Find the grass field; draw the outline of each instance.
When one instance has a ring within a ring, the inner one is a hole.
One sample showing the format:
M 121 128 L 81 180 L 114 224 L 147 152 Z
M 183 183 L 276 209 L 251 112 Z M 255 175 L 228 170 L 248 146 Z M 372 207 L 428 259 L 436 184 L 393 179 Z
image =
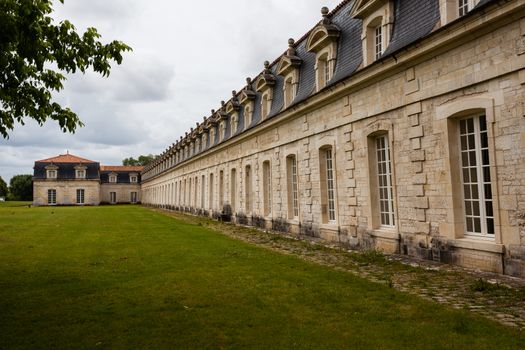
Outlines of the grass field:
M 279 348 L 346 349 L 358 348 L 375 349 L 448 349 L 452 348 L 487 349 L 525 349 L 525 334 L 463 311 L 454 310 L 398 292 L 385 285 L 375 284 L 343 272 L 305 262 L 291 255 L 284 255 L 237 241 L 200 226 L 184 224 L 164 215 L 136 206 L 36 208 L 0 206 L 0 349 L 55 348 L 250 348 L 273 349 Z
M 0 202 L 0 208 L 5 207 L 18 207 L 25 206 L 29 206 L 33 203 L 30 201 L 6 201 L 4 202 Z

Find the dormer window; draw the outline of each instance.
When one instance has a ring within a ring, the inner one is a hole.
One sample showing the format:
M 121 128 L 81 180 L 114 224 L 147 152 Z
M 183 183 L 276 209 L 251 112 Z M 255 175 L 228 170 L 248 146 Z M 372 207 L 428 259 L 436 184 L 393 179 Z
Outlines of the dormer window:
M 374 35 L 375 47 L 374 45 L 375 50 L 374 55 L 375 53 L 375 60 L 379 59 L 381 56 L 383 52 L 382 37 L 382 27 L 383 26 L 379 25 L 374 29 Z
M 262 119 L 264 119 L 268 116 L 271 106 L 271 101 L 268 93 L 267 93 L 263 95 L 261 101 L 261 115 Z
M 441 20 L 441 25 L 445 25 L 467 14 L 481 1 L 479 0 L 439 0 L 439 4 Z
M 362 33 L 363 65 L 366 66 L 381 58 L 388 46 L 393 26 L 394 10 L 394 1 L 390 0 L 358 0 L 351 13 L 352 17 L 361 19 L 363 23 Z
M 254 106 L 254 102 L 256 95 L 252 88 L 252 83 L 251 78 L 247 77 L 246 80 L 247 86 L 241 91 L 239 100 L 240 104 L 243 108 L 244 125 L 244 129 L 246 129 L 251 125 L 253 118 L 252 118 Z
M 202 149 L 204 150 L 206 146 L 207 142 L 207 133 L 204 133 L 202 136 Z
M 109 182 L 112 183 L 116 183 L 117 181 L 117 174 L 113 173 L 111 174 L 109 174 Z
M 226 128 L 225 122 L 223 120 L 219 125 L 219 140 L 220 142 L 224 140 L 225 136 Z
M 285 108 L 291 105 L 296 96 L 297 92 L 297 88 L 299 80 L 299 68 L 302 62 L 301 58 L 299 58 L 296 54 L 295 46 L 294 48 L 295 43 L 294 39 L 290 38 L 288 42 L 289 47 L 285 55 L 282 56 L 279 62 L 277 70 L 277 74 L 284 76 L 284 84 L 283 88 L 284 96 L 284 106 Z
M 256 86 L 256 90 L 262 94 L 261 103 L 261 117 L 263 120 L 269 115 L 273 98 L 273 87 L 275 84 L 275 77 L 271 71 L 269 66 L 269 62 L 265 60 L 264 65 L 264 70 L 257 82 Z
M 76 178 L 79 179 L 85 179 L 86 175 L 86 171 L 84 170 L 76 170 Z
M 293 84 L 293 80 L 292 77 L 290 77 L 286 79 L 284 86 L 285 106 L 286 107 L 288 107 L 292 103 L 295 98 L 296 94 L 296 84 Z
M 78 179 L 85 179 L 86 177 L 86 167 L 81 165 L 77 165 L 79 166 L 75 166 L 75 178 Z
M 137 183 L 138 181 L 138 176 L 135 174 L 130 174 L 130 183 Z
M 331 79 L 335 68 L 337 49 L 337 41 L 340 34 L 339 28 L 333 24 L 331 20 L 328 16 L 329 12 L 328 8 L 324 7 L 321 10 L 323 18 L 320 24 L 312 30 L 307 40 L 307 51 L 316 53 L 316 63 L 315 67 L 316 71 L 316 87 L 318 91 L 325 87 Z
M 47 170 L 46 173 L 46 178 L 52 179 L 56 179 L 57 177 L 57 170 Z
M 469 0 L 458 0 L 458 11 L 459 17 L 464 16 L 469 10 Z
M 230 123 L 230 136 L 233 136 L 238 130 L 238 124 L 239 120 L 238 113 L 240 109 L 241 105 L 240 104 L 237 95 L 237 93 L 234 89 L 232 92 L 232 98 L 228 102 L 226 105 L 226 114 L 230 115 L 231 116 Z
M 238 116 L 236 113 L 232 115 L 231 120 L 231 135 L 232 135 L 237 132 L 238 126 Z
M 249 105 L 245 107 L 244 112 L 244 127 L 245 129 L 249 127 L 251 125 L 252 121 L 252 113 L 251 106 Z
M 215 129 L 213 126 L 210 130 L 210 145 L 214 145 L 213 144 L 215 140 Z
M 46 171 L 46 178 L 49 179 L 56 179 L 58 174 L 58 166 L 54 165 L 50 165 L 45 167 Z

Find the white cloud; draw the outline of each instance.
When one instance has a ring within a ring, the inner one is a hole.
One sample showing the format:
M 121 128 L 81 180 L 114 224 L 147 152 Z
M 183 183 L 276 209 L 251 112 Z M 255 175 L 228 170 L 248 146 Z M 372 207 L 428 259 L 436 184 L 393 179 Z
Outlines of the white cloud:
M 62 133 L 56 122 L 48 122 L 43 128 L 29 121 L 26 126 L 16 126 L 9 140 L 0 140 L 0 176 L 7 180 L 14 174 L 31 172 L 34 160 L 50 157 L 66 151 L 106 164 L 119 164 L 123 158 L 151 153 L 158 154 L 175 141 L 212 109 L 218 109 L 221 100 L 229 100 L 232 90 L 242 89 L 247 76 L 254 77 L 261 71 L 264 59 L 272 61 L 286 49 L 288 37 L 298 39 L 321 19 L 320 10 L 322 6 L 334 7 L 340 1 L 294 0 L 268 0 L 262 1 L 228 0 L 221 1 L 205 0 L 198 2 L 158 0 L 154 2 L 143 0 L 94 0 L 88 1 L 66 0 L 64 5 L 55 2 L 56 11 L 54 16 L 57 20 L 68 19 L 81 31 L 90 26 L 97 27 L 104 43 L 116 39 L 124 41 L 133 48 L 133 52 L 126 53 L 122 66 L 113 65 L 111 74 L 107 79 L 91 72 L 69 76 L 64 91 L 57 96 L 57 101 L 73 109 L 87 125 L 74 135 Z

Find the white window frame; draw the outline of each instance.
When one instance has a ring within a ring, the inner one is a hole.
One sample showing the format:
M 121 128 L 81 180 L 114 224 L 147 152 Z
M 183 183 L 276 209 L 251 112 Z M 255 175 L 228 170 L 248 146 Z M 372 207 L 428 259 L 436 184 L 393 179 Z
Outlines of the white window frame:
M 299 215 L 298 189 L 298 181 L 297 162 L 297 158 L 295 154 L 287 156 L 288 185 L 288 215 L 290 219 L 298 219 Z
M 378 210 L 380 227 L 385 228 L 390 228 L 395 227 L 396 220 L 395 216 L 392 179 L 392 170 L 391 153 L 388 135 L 386 134 L 375 137 L 376 166 L 378 199 Z
M 116 183 L 117 181 L 117 175 L 115 175 L 111 174 L 110 176 L 109 174 L 109 182 L 112 183 Z
M 57 193 L 56 189 L 48 189 L 48 205 L 56 205 L 57 203 L 56 196 L 57 198 Z
M 86 170 L 84 169 L 76 169 L 75 172 L 75 177 L 78 179 L 85 179 L 86 177 Z
M 138 196 L 136 191 L 132 191 L 131 193 L 130 191 L 130 202 L 133 203 L 137 203 Z
M 237 188 L 237 173 L 236 168 L 232 168 L 230 172 L 230 203 L 232 211 L 235 212 L 236 204 Z
M 50 169 L 46 170 L 46 178 L 51 179 L 57 179 L 57 177 L 58 171 L 55 169 Z
M 117 203 L 116 192 L 112 191 L 110 193 L 109 191 L 110 198 L 110 202 L 111 204 L 115 204 Z
M 271 161 L 267 160 L 263 162 L 262 170 L 263 168 L 263 204 L 264 216 L 268 216 L 272 214 L 272 190 L 271 167 Z
M 380 58 L 383 53 L 383 29 L 382 24 L 380 24 L 376 27 L 375 27 L 373 32 L 374 34 L 374 59 L 377 60 Z
M 76 204 L 85 204 L 85 190 L 83 189 L 76 189 Z
M 490 169 L 490 157 L 488 143 L 488 133 L 486 116 L 482 113 L 465 117 L 458 120 L 459 135 L 460 173 L 462 188 L 462 193 L 463 213 L 465 224 L 465 236 L 474 236 L 494 239 L 495 236 L 494 205 L 494 200 Z M 484 129 L 482 129 L 482 120 L 484 120 Z M 473 122 L 469 127 L 469 121 Z M 477 215 L 475 209 L 477 204 Z
M 332 148 L 325 149 L 326 173 L 327 198 L 327 216 L 329 222 L 336 222 L 335 194 L 335 183 L 334 179 L 333 156 L 333 152 Z
M 252 205 L 252 174 L 251 165 L 246 165 L 245 168 L 245 208 L 246 214 L 251 214 L 253 206 Z
M 137 175 L 134 175 L 130 176 L 130 182 L 133 183 L 137 183 L 138 181 L 138 177 Z

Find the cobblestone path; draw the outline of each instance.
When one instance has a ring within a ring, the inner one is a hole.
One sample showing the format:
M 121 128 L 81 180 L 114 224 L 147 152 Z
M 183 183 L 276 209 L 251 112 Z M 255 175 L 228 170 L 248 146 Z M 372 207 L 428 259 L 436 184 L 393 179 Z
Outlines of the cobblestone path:
M 402 255 L 386 255 L 373 251 L 351 251 L 327 244 L 311 237 L 296 237 L 278 233 L 266 232 L 252 228 L 214 221 L 204 218 L 162 210 L 162 212 L 184 222 L 205 226 L 228 236 L 276 251 L 297 256 L 305 260 L 333 267 L 377 283 L 385 284 L 398 290 L 460 309 L 465 309 L 512 327 L 518 327 L 525 332 L 525 280 L 486 272 L 474 271 L 430 261 L 414 260 Z

